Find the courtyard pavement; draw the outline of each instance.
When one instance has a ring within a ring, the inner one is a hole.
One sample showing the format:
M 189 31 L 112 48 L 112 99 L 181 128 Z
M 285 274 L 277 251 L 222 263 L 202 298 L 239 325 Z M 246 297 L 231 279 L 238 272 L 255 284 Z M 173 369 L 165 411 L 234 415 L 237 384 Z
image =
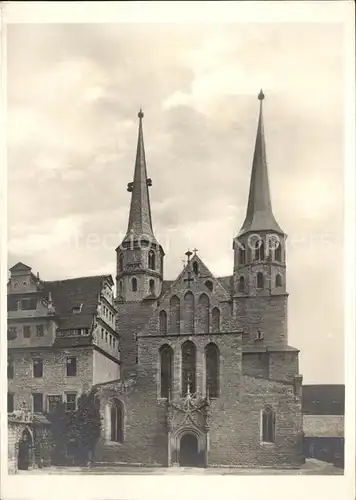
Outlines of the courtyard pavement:
M 92 467 L 59 467 L 53 466 L 40 469 L 34 469 L 26 471 L 18 471 L 18 474 L 25 475 L 36 475 L 59 474 L 71 475 L 76 474 L 119 475 L 342 475 L 345 471 L 328 463 L 313 459 L 307 459 L 305 464 L 299 469 L 256 469 L 225 467 L 212 467 L 204 468 L 182 467 L 160 468 L 162 467 L 144 467 L 115 464 L 101 465 L 97 464 Z

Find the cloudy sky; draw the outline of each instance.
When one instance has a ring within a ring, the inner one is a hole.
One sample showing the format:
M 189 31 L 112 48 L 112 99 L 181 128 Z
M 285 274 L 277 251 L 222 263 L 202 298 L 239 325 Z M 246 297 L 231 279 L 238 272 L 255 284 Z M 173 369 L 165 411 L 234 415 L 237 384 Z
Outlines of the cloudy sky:
M 153 25 L 105 24 L 9 25 L 8 33 L 8 267 L 21 260 L 47 280 L 103 273 L 115 274 L 115 249 L 126 231 L 130 196 L 125 187 L 132 179 L 137 137 L 137 112 L 141 106 L 145 112 L 144 131 L 148 172 L 154 183 L 150 191 L 155 234 L 166 250 L 165 279 L 174 279 L 181 269 L 185 250 L 194 246 L 199 249 L 199 255 L 215 275 L 231 275 L 233 262 L 232 241 L 244 219 L 258 113 L 257 94 L 262 86 L 265 93 L 264 110 L 270 183 L 275 217 L 288 235 L 289 343 L 301 349 L 300 367 L 305 383 L 343 383 L 343 316 L 342 312 L 343 142 L 343 53 L 341 24 L 159 24 Z

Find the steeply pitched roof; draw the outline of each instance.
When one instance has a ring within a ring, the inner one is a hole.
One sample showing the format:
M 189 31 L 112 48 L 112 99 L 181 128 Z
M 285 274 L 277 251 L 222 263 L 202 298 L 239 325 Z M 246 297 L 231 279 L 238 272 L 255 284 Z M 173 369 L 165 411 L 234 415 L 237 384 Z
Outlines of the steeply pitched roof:
M 239 236 L 247 232 L 254 231 L 269 230 L 284 234 L 273 215 L 268 177 L 265 141 L 264 132 L 263 119 L 262 102 L 264 98 L 262 89 L 258 97 L 260 101 L 260 111 L 256 138 L 251 177 L 247 211 L 245 220 L 239 233 Z
M 321 415 L 343 415 L 345 407 L 345 385 L 332 385 L 322 384 L 320 385 L 303 385 L 302 390 L 302 410 L 304 414 Z
M 97 308 L 99 294 L 104 280 L 107 279 L 112 283 L 112 279 L 110 275 L 102 275 L 98 276 L 85 277 L 56 281 L 51 281 L 43 282 L 47 296 L 51 292 L 52 301 L 55 308 L 56 314 L 60 319 L 60 329 L 90 328 L 92 324 L 94 314 Z M 80 306 L 80 304 L 83 304 L 81 311 L 73 315 L 73 308 Z
M 233 276 L 231 275 L 232 276 L 218 277 L 217 279 L 219 282 L 225 289 L 228 293 L 232 293 L 233 291 Z
M 21 262 L 18 262 L 18 263 L 11 267 L 10 270 L 11 271 L 31 271 L 31 267 L 30 267 L 26 265 Z

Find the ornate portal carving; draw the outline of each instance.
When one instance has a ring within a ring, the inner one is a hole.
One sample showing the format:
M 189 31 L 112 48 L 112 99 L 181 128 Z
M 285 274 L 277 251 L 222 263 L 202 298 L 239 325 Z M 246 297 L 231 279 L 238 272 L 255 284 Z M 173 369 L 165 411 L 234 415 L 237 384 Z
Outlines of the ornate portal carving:
M 182 399 L 174 401 L 169 399 L 167 403 L 166 418 L 166 423 L 168 431 L 171 432 L 180 428 L 192 425 L 194 427 L 204 431 L 209 427 L 211 411 L 210 410 L 210 402 L 208 398 L 204 398 L 195 393 L 190 393 L 190 384 L 188 384 L 188 388 L 186 396 Z

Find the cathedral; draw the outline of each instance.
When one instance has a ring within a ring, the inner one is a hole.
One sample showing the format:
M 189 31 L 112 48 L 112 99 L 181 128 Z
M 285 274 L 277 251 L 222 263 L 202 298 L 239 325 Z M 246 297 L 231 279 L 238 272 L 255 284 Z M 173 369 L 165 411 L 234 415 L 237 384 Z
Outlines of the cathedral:
M 195 252 L 187 251 L 184 269 L 174 280 L 166 281 L 164 274 L 164 249 L 154 235 L 149 192 L 152 182 L 147 173 L 143 133 L 143 111 L 139 112 L 138 142 L 133 180 L 127 185 L 131 196 L 127 233 L 116 250 L 116 333 L 120 347 L 120 378 L 95 384 L 98 390 L 103 420 L 102 434 L 95 451 L 95 459 L 100 462 L 163 466 L 193 466 L 298 467 L 303 463 L 302 448 L 301 377 L 298 365 L 298 350 L 288 344 L 286 268 L 286 235 L 279 225 L 272 210 L 267 168 L 263 115 L 263 91 L 259 95 L 259 114 L 246 215 L 238 234 L 231 234 L 234 267 L 230 276 L 216 277 Z

